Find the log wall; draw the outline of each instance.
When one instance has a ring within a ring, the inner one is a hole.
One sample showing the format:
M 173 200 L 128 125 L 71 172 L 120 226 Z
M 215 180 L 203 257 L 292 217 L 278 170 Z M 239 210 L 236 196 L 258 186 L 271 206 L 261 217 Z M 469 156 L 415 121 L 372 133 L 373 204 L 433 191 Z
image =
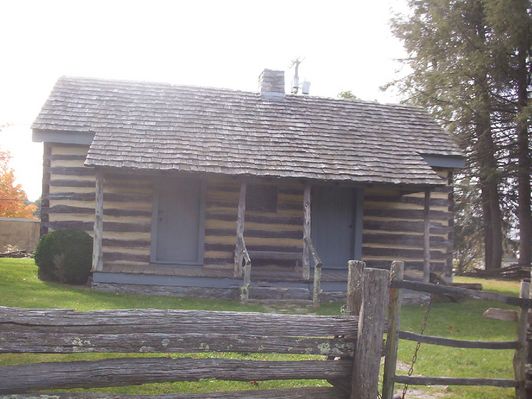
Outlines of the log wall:
M 152 181 L 151 177 L 136 176 L 110 175 L 106 174 L 104 185 L 104 220 L 103 249 L 104 269 L 112 266 L 122 270 L 130 267 L 145 266 L 149 264 L 151 232 L 152 202 Z M 94 169 L 83 166 L 88 148 L 87 146 L 49 144 L 49 170 L 48 207 L 46 211 L 47 227 L 51 230 L 71 228 L 83 230 L 93 236 L 95 197 L 95 173 Z
M 369 267 L 386 265 L 397 259 L 405 261 L 405 278 L 423 279 L 423 234 L 424 230 L 423 221 L 424 192 L 401 195 L 396 191 L 383 188 L 366 188 L 364 197 L 363 238 L 363 257 Z M 433 189 L 430 200 L 430 242 L 431 270 L 437 273 L 444 273 L 447 277 L 451 274 L 452 242 L 451 230 L 452 222 L 452 213 L 450 209 L 452 195 L 451 188 L 447 187 Z M 448 171 L 441 171 L 441 176 L 446 176 Z
M 244 235 L 247 248 L 250 252 L 257 251 L 274 251 L 302 253 L 303 239 L 303 183 L 283 183 L 276 182 L 278 188 L 277 207 L 277 212 L 263 212 L 246 210 Z M 214 176 L 207 178 L 205 228 L 205 251 L 204 262 L 206 267 L 215 267 L 229 270 L 233 269 L 237 213 L 240 184 L 238 180 L 230 177 L 222 177 Z M 255 259 L 252 266 L 260 266 L 267 263 L 268 259 Z M 276 260 L 276 265 L 283 262 Z M 295 261 L 287 261 L 293 265 Z M 269 181 L 264 184 L 274 184 Z
M 363 227 L 363 259 L 370 267 L 387 265 L 395 259 L 405 260 L 406 278 L 418 278 L 422 276 L 423 258 L 423 192 L 402 195 L 397 191 L 386 188 L 365 188 Z M 158 266 L 150 266 L 150 252 L 153 185 L 151 177 L 106 175 L 104 187 L 104 233 L 103 238 L 104 270 L 118 272 L 122 271 L 149 272 Z M 88 146 L 47 144 L 44 159 L 46 179 L 43 179 L 43 227 L 52 229 L 73 228 L 84 230 L 92 235 L 94 219 L 95 177 L 94 170 L 83 166 Z M 303 183 L 270 181 L 264 184 L 276 184 L 278 188 L 277 212 L 246 211 L 244 236 L 249 251 L 277 251 L 301 254 L 303 243 Z M 237 208 L 240 183 L 235 177 L 209 176 L 206 180 L 204 269 L 230 274 L 233 267 Z M 431 236 L 431 270 L 450 275 L 452 213 L 449 187 L 434 190 L 430 199 Z M 301 261 L 287 260 L 275 260 L 278 266 L 300 266 Z M 253 259 L 253 266 L 273 264 L 266 259 Z M 193 275 L 201 275 L 201 271 L 195 268 Z M 449 173 L 441 171 L 442 178 Z
M 94 220 L 95 178 L 94 170 L 83 166 L 87 151 L 89 146 L 46 144 L 48 150 L 44 155 L 49 159 L 44 161 L 49 165 L 47 169 L 47 176 L 49 183 L 47 194 L 43 184 L 43 198 L 48 206 L 43 212 L 42 220 L 43 226 L 50 230 L 71 228 L 84 230 L 92 235 Z

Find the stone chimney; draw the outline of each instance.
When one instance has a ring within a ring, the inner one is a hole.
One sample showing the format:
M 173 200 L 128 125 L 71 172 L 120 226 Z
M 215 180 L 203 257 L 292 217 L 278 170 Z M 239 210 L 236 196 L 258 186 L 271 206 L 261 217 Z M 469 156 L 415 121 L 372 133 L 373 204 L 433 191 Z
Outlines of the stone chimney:
M 262 73 L 260 74 L 259 79 L 260 92 L 262 97 L 268 100 L 278 101 L 283 99 L 285 95 L 285 90 L 284 71 L 280 71 L 267 69 L 264 69 Z

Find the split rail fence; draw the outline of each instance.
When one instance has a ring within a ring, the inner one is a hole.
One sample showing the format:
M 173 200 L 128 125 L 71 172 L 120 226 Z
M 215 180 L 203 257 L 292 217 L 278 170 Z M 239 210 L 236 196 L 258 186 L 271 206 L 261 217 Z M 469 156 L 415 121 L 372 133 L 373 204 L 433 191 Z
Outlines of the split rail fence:
M 332 386 L 201 394 L 178 394 L 140 397 L 147 398 L 188 398 L 307 399 L 318 398 L 375 399 L 377 395 L 389 285 L 389 271 L 377 269 L 365 269 L 361 275 L 353 272 L 362 262 L 350 262 L 350 279 L 363 277 L 356 282 L 350 282 L 349 287 L 362 287 L 363 296 L 350 294 L 352 302 L 347 304 L 352 314 L 360 309 L 360 317 L 353 314 L 338 316 L 292 315 L 230 312 L 165 310 L 118 310 L 83 312 L 68 310 L 42 310 L 0 307 L 0 353 L 51 353 L 58 354 L 90 352 L 107 353 L 184 353 L 219 352 L 321 355 L 315 360 L 286 361 L 248 360 L 230 358 L 158 357 L 134 357 L 76 361 L 33 363 L 0 367 L 0 394 L 14 394 L 8 398 L 50 398 L 44 395 L 29 392 L 57 389 L 128 386 L 147 383 L 211 379 L 249 381 L 306 379 L 328 380 Z M 96 394 L 82 392 L 54 393 L 55 398 L 94 398 Z M 98 392 L 97 398 L 114 398 L 118 396 Z
M 388 316 L 389 314 L 383 381 L 383 399 L 392 399 L 394 395 L 394 384 L 399 383 L 411 385 L 448 385 L 514 387 L 517 399 L 526 399 L 532 385 L 530 379 L 530 365 L 527 333 L 530 329 L 528 314 L 532 304 L 530 283 L 526 281 L 521 281 L 520 297 L 512 297 L 494 293 L 477 291 L 463 288 L 403 280 L 403 262 L 393 262 L 391 269 L 391 284 Z M 513 341 L 498 342 L 461 340 L 430 336 L 400 330 L 401 289 L 407 289 L 431 294 L 451 295 L 474 299 L 495 301 L 520 307 L 517 319 L 517 339 Z M 459 348 L 470 348 L 496 350 L 515 350 L 513 364 L 515 379 L 482 378 L 425 377 L 400 375 L 396 374 L 398 339 L 402 339 L 424 343 Z

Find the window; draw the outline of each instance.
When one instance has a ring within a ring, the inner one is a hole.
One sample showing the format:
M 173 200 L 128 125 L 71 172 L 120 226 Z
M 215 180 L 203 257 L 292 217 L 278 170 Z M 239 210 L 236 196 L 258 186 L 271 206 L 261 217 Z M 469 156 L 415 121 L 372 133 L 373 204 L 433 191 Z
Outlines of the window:
M 273 212 L 277 212 L 277 187 L 272 185 L 248 184 L 246 194 L 246 209 L 252 211 Z

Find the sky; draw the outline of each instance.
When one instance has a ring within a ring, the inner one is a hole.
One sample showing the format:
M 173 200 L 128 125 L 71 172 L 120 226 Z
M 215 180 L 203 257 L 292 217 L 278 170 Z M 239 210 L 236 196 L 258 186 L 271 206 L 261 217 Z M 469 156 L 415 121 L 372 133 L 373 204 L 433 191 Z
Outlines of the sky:
M 36 200 L 41 194 L 42 162 L 42 143 L 32 143 L 30 127 L 58 78 L 63 75 L 104 78 L 153 81 L 256 91 L 258 75 L 265 68 L 285 70 L 287 83 L 291 81 L 290 63 L 296 56 L 304 59 L 300 67 L 300 77 L 311 82 L 310 95 L 336 97 L 340 91 L 350 90 L 360 99 L 390 103 L 400 102 L 396 93 L 379 89 L 384 85 L 404 73 L 398 60 L 405 56 L 401 44 L 390 32 L 389 21 L 395 12 L 406 12 L 405 0 L 351 1 L 337 0 L 307 1 L 247 0 L 146 1 L 92 0 L 43 1 L 3 0 L 0 4 L 0 49 L 2 56 L 0 71 L 0 147 L 10 151 L 17 181 L 23 186 L 30 200 Z

